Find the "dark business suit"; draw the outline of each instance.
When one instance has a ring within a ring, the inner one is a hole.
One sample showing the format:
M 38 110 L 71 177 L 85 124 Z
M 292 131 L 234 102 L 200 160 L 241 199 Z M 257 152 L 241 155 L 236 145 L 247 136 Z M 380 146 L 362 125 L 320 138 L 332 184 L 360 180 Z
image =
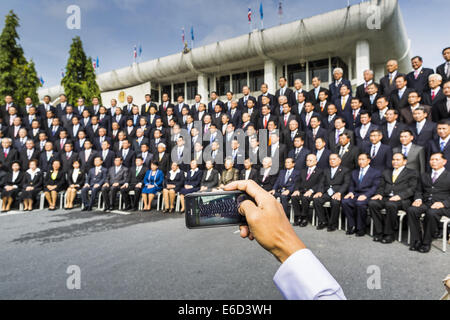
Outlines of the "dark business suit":
M 371 145 L 370 139 L 370 135 L 372 131 L 379 129 L 379 127 L 378 126 L 371 123 L 370 123 L 369 127 L 364 137 L 365 138 L 362 138 L 361 133 L 362 126 L 357 127 L 354 132 L 355 135 L 356 145 L 360 150 L 364 150 L 366 147 Z
M 96 167 L 94 167 L 89 170 L 86 181 L 87 187 L 83 187 L 81 191 L 82 202 L 87 210 L 92 210 L 93 205 L 95 201 L 97 195 L 100 191 L 103 185 L 106 181 L 108 174 L 108 169 L 101 167 L 100 171 L 96 175 Z M 91 196 L 89 200 L 88 196 L 88 192 L 91 191 Z M 97 188 L 93 186 L 98 185 Z
M 400 137 L 401 131 L 406 130 L 408 126 L 400 122 L 398 120 L 392 130 L 390 137 L 389 134 L 388 129 L 388 125 L 386 122 L 385 124 L 381 126 L 381 129 L 383 134 L 382 143 L 388 145 L 392 148 L 393 148 L 397 147 L 401 145 L 400 141 Z
M 43 151 L 40 156 L 39 161 L 39 166 L 42 172 L 47 173 L 50 169 L 51 168 L 53 163 L 55 160 L 59 160 L 59 154 L 56 152 L 52 151 L 52 156 L 49 158 L 48 159 L 46 151 Z M 1 154 L 0 156 L 1 158 Z
M 125 166 L 127 168 L 131 168 L 135 163 L 136 154 L 131 148 L 127 148 L 128 151 L 125 157 L 124 156 L 125 152 L 124 151 L 125 149 L 120 150 L 122 151 L 117 152 L 116 156 L 118 156 L 122 157 L 123 161 L 123 166 Z
M 348 220 L 348 226 L 349 230 L 355 227 L 358 232 L 365 232 L 366 227 L 366 223 L 368 203 L 370 199 L 376 192 L 380 182 L 381 172 L 371 167 L 369 167 L 360 183 L 359 179 L 360 173 L 360 169 L 357 169 L 352 172 L 349 193 L 354 193 L 354 198 L 342 199 L 342 208 L 345 215 Z M 366 199 L 362 201 L 357 200 L 360 195 L 366 196 Z
M 325 139 L 326 144 L 328 140 L 328 134 L 327 130 L 321 127 L 319 127 L 316 133 L 316 135 L 313 135 L 313 130 L 307 130 L 306 133 L 305 146 L 310 150 L 314 152 L 316 151 L 316 149 L 315 142 L 317 138 L 321 138 Z
M 423 94 L 422 103 L 431 106 L 432 110 L 428 115 L 431 116 L 432 121 L 437 123 L 441 120 L 450 117 L 447 108 L 447 98 L 444 94 L 442 89 L 440 89 L 433 99 L 431 90 L 425 91 Z
M 331 168 L 330 167 L 329 162 L 329 158 L 332 153 L 331 151 L 325 148 L 324 149 L 319 159 L 318 151 L 317 150 L 314 152 L 316 155 L 318 163 L 317 162 L 317 167 L 323 169 Z
M 364 153 L 368 153 L 371 157 L 371 161 L 370 166 L 382 172 L 386 169 L 391 169 L 392 167 L 392 151 L 391 147 L 387 145 L 381 144 L 379 147 L 375 157 L 373 157 L 373 145 L 367 146 L 365 150 L 364 148 Z
M 30 157 L 28 157 L 28 151 L 29 150 L 25 149 L 20 152 L 19 160 L 20 158 L 22 171 L 24 171 L 28 170 L 29 166 L 29 162 L 34 159 L 39 161 L 40 155 L 40 153 L 38 149 L 34 148 L 32 153 Z
M 92 149 L 86 162 L 86 150 L 79 152 L 79 158 L 81 166 L 81 169 L 86 172 L 89 172 L 92 167 L 94 167 L 94 160 L 98 153 Z
M 332 81 L 329 86 L 330 96 L 330 100 L 333 101 L 340 97 L 340 90 L 343 84 L 344 86 L 344 84 L 349 88 L 350 92 L 350 96 L 352 93 L 352 86 L 350 81 L 346 79 L 342 79 L 342 80 L 339 85 L 340 86 L 336 86 L 336 80 L 333 79 L 333 83 Z
M 449 81 L 450 81 L 450 77 L 448 77 L 445 71 L 445 69 L 447 62 L 444 63 L 437 67 L 436 72 L 436 73 L 441 75 L 443 79 L 442 85 Z
M 318 192 L 320 186 L 323 182 L 323 170 L 316 167 L 308 177 L 308 173 L 309 167 L 301 170 L 299 178 L 296 183 L 294 191 L 299 191 L 301 195 L 292 197 L 292 204 L 294 212 L 294 220 L 298 221 L 299 219 L 304 220 L 308 219 L 309 215 L 309 210 L 310 204 L 313 199 L 314 194 Z M 313 191 L 310 197 L 306 197 L 304 194 L 310 190 Z
M 208 171 L 206 168 L 203 172 L 203 174 L 201 182 L 201 186 L 209 189 L 206 191 L 210 191 L 213 189 L 218 187 L 219 183 L 219 172 L 215 169 L 211 169 L 210 175 L 208 177 Z
M 140 200 L 143 187 L 143 182 L 146 174 L 149 169 L 143 165 L 138 173 L 137 168 L 138 167 L 134 166 L 128 170 L 128 175 L 127 182 L 125 182 L 129 185 L 125 188 L 120 188 L 120 192 L 124 200 L 126 210 L 132 209 L 137 210 L 139 205 Z M 134 190 L 134 199 L 131 203 L 129 192 Z M 140 184 L 139 188 L 136 186 Z
M 428 172 L 421 175 L 418 187 L 414 196 L 414 200 L 422 200 L 422 205 L 418 207 L 409 207 L 407 211 L 408 215 L 408 222 L 411 232 L 411 244 L 414 245 L 416 241 L 422 241 L 423 245 L 430 245 L 433 237 L 438 230 L 439 223 L 443 215 L 444 216 L 450 217 L 450 172 L 445 170 L 441 174 L 438 179 L 433 182 L 432 177 L 432 173 Z M 423 240 L 421 239 L 420 226 L 420 218 L 422 214 L 425 214 Z M 431 206 L 437 202 L 441 202 L 444 204 L 444 208 L 440 209 L 431 209 Z
M 414 89 L 406 88 L 401 98 L 400 98 L 398 89 L 395 90 L 391 93 L 390 102 L 391 107 L 399 111 L 403 108 L 407 107 L 408 105 L 408 99 L 409 95 L 413 90 Z
M 187 171 L 185 180 L 184 181 L 184 186 L 180 189 L 180 194 L 185 195 L 189 194 L 190 193 L 198 192 L 200 190 L 202 177 L 203 177 L 203 171 L 199 169 L 196 169 L 198 170 L 194 173 L 190 170 Z M 188 189 L 187 190 L 186 186 L 190 186 L 193 188 Z
M 280 198 L 283 209 L 288 217 L 290 213 L 288 204 L 296 186 L 297 181 L 300 175 L 300 171 L 292 169 L 291 174 L 286 181 L 286 175 L 288 170 L 281 170 L 273 188 L 275 192 L 274 197 L 276 198 Z M 283 195 L 282 193 L 288 190 L 288 195 Z
M 309 154 L 312 152 L 304 147 L 302 147 L 300 151 L 301 152 L 297 152 L 296 148 L 293 149 L 289 152 L 287 157 L 290 158 L 294 159 L 295 165 L 295 169 L 299 171 L 303 170 L 306 166 L 306 159 Z
M 350 145 L 348 149 L 345 153 L 341 154 L 341 151 L 340 153 L 342 147 L 339 147 L 336 151 L 336 153 L 340 155 L 342 161 L 341 162 L 341 166 L 346 168 L 350 170 L 351 171 L 358 167 L 358 158 L 361 152 L 359 148 L 355 146 L 351 145 Z
M 417 123 L 412 124 L 409 129 L 413 132 L 415 137 L 413 142 L 416 144 L 425 148 L 427 148 L 429 142 L 437 138 L 436 123 L 426 120 L 426 121 L 421 130 L 420 134 L 418 133 L 417 128 Z
M 413 117 L 413 113 L 411 108 L 409 105 L 400 110 L 400 120 L 405 124 L 409 126 L 410 125 L 414 124 L 415 121 Z M 427 119 L 431 120 L 432 118 L 432 110 L 431 106 L 421 104 L 420 107 L 423 107 L 427 113 L 428 115 Z
M 72 151 L 70 155 L 70 156 L 65 152 L 60 154 L 60 158 L 59 159 L 61 162 L 63 172 L 67 173 L 68 172 L 73 168 L 73 162 L 76 160 L 78 160 L 78 153 Z
M 393 235 L 398 228 L 398 210 L 407 210 L 410 205 L 416 189 L 419 176 L 416 171 L 409 169 L 405 167 L 398 176 L 395 182 L 393 180 L 393 174 L 394 170 L 390 169 L 384 171 L 380 180 L 380 183 L 376 195 L 384 196 L 382 200 L 369 200 L 369 210 L 374 223 L 374 236 L 389 235 Z M 394 201 L 388 200 L 394 196 L 398 196 L 402 199 L 399 201 Z M 386 216 L 381 213 L 381 209 L 386 209 Z
M 334 152 L 336 152 L 339 148 L 339 136 L 336 129 L 334 129 L 329 133 L 328 138 L 328 149 Z M 351 141 L 351 145 L 355 145 L 355 140 L 353 131 L 352 131 L 348 129 L 341 129 L 341 134 L 347 133 Z
M 117 194 L 122 186 L 128 181 L 128 169 L 122 165 L 116 173 L 116 167 L 114 166 L 109 169 L 106 181 L 104 182 L 110 186 L 102 186 L 102 193 L 104 198 L 105 204 L 105 209 L 113 209 L 115 202 Z M 117 187 L 112 185 L 116 183 L 120 184 Z
M 113 151 L 109 150 L 108 151 L 106 155 L 106 157 L 104 157 L 104 151 L 102 150 L 98 152 L 98 155 L 102 157 L 103 163 L 102 165 L 109 170 L 113 165 L 114 167 L 114 159 L 116 155 Z
M 416 90 L 421 96 L 423 92 L 429 90 L 429 76 L 435 73 L 433 69 L 426 68 L 422 68 L 421 72 L 418 75 L 417 80 L 415 77 L 415 71 L 410 72 L 406 77 L 407 79 L 408 84 L 407 84 L 409 89 L 410 88 Z
M 327 224 L 329 228 L 337 229 L 341 203 L 341 201 L 332 199 L 332 196 L 339 192 L 342 200 L 347 193 L 350 184 L 351 170 L 341 166 L 337 168 L 333 178 L 332 175 L 331 168 L 324 170 L 322 182 L 317 191 L 318 192 L 322 193 L 322 197 L 313 199 L 314 208 L 317 215 L 319 224 Z M 330 202 L 331 208 L 330 215 L 326 215 L 324 205 L 326 202 Z
M 398 71 L 396 75 L 392 81 L 391 83 L 389 79 L 389 74 L 385 75 L 384 77 L 380 79 L 380 94 L 381 94 L 389 98 L 394 90 L 396 89 L 396 81 L 397 77 L 401 75 Z
M 406 167 L 415 171 L 421 174 L 425 172 L 426 164 L 425 152 L 425 148 L 422 147 L 414 144 L 411 144 L 409 151 L 406 156 L 408 161 Z M 403 146 L 401 146 L 393 149 L 393 154 L 397 153 L 401 153 L 404 154 L 403 151 Z
M 442 152 L 446 158 L 447 159 L 446 170 L 450 170 L 450 160 L 449 162 L 450 156 L 450 141 L 449 139 L 448 143 L 443 146 L 441 146 L 440 138 L 438 138 L 430 142 L 429 146 L 428 150 L 429 150 L 428 154 L 434 154 L 432 153 Z

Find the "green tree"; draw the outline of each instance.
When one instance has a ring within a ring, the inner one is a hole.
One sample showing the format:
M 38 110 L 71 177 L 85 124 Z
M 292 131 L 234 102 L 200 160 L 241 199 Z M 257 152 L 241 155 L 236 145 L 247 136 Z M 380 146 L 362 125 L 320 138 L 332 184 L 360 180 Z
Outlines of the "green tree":
M 23 74 L 23 70 L 30 67 L 24 55 L 24 51 L 18 42 L 20 38 L 16 29 L 20 26 L 18 16 L 11 10 L 6 16 L 5 25 L 0 36 L 0 97 L 4 97 L 6 95 L 12 95 L 17 103 L 23 103 L 23 97 L 18 92 L 19 85 L 17 84 L 22 81 L 20 78 Z M 34 90 L 37 90 L 38 86 L 36 86 Z M 31 90 L 32 86 L 27 88 Z M 28 83 L 31 85 L 32 81 Z
M 32 60 L 28 63 L 20 66 L 20 71 L 18 75 L 17 82 L 17 89 L 15 92 L 15 99 L 18 103 L 22 103 L 26 97 L 30 97 L 36 106 L 39 102 L 39 98 L 37 92 L 37 88 L 41 87 L 42 85 L 39 79 L 36 71 L 34 62 Z
M 92 64 L 92 60 L 87 58 L 83 48 L 81 39 L 78 36 L 73 39 L 69 53 L 69 58 L 67 63 L 65 77 L 62 79 L 61 84 L 64 88 L 65 93 L 70 104 L 76 105 L 77 98 L 84 97 L 86 101 L 86 105 L 90 105 L 93 96 L 98 96 L 100 99 L 100 91 L 96 81 L 96 76 Z

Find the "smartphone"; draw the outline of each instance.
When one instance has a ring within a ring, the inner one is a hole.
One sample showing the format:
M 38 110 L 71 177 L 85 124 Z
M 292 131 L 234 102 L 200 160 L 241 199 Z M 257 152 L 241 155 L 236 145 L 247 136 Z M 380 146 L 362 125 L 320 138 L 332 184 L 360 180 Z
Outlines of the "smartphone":
M 238 206 L 240 202 L 249 199 L 246 193 L 238 191 L 234 191 L 230 192 L 208 192 L 188 194 L 185 198 L 186 213 L 185 216 L 187 228 L 192 229 L 238 225 L 245 225 L 246 223 L 245 217 L 238 213 Z

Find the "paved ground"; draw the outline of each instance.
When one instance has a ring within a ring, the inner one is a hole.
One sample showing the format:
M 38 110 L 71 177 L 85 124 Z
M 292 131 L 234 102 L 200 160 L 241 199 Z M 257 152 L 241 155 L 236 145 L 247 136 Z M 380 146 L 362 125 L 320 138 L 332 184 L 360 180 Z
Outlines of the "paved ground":
M 199 230 L 187 230 L 184 225 L 184 217 L 179 215 L 165 216 L 159 213 L 106 214 L 98 212 L 91 213 L 58 211 L 54 212 L 43 211 L 24 214 L 0 215 L 0 299 L 282 299 L 271 279 L 279 266 L 278 262 L 256 244 L 240 238 L 235 227 Z M 410 252 L 405 244 L 396 243 L 389 245 L 373 243 L 370 237 L 358 239 L 341 231 L 330 234 L 325 231 L 317 231 L 311 226 L 304 229 L 296 228 L 297 233 L 319 258 L 340 283 L 348 299 L 438 299 L 443 293 L 441 279 L 450 272 L 450 252 L 444 253 L 436 245 L 429 254 Z M 67 267 L 76 264 L 81 270 L 81 290 L 67 290 Z M 381 273 L 381 290 L 369 290 L 367 286 L 368 266 L 379 266 Z

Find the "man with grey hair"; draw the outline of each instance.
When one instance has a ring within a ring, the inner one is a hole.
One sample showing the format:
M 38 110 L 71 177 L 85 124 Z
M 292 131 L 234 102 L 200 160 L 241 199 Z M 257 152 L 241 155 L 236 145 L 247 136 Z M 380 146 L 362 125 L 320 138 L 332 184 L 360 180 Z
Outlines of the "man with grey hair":
M 360 99 L 361 101 L 365 98 L 369 98 L 368 88 L 370 85 L 374 83 L 374 74 L 373 70 L 368 69 L 364 71 L 363 75 L 364 79 L 364 83 L 363 83 L 357 87 L 356 97 Z
M 397 77 L 401 74 L 398 71 L 399 66 L 398 65 L 398 61 L 396 60 L 389 60 L 386 65 L 386 68 L 388 73 L 384 77 L 380 79 L 380 93 L 386 97 L 390 97 L 392 93 L 396 88 L 396 81 Z
M 330 82 L 329 89 L 331 97 L 330 98 L 331 101 L 334 101 L 340 97 L 340 90 L 342 85 L 347 85 L 350 90 L 350 96 L 352 93 L 352 86 L 350 81 L 346 79 L 343 78 L 344 74 L 344 70 L 342 68 L 338 67 L 333 70 L 333 75 L 334 81 Z
M 442 76 L 438 74 L 433 74 L 428 77 L 429 86 L 430 90 L 423 92 L 423 103 L 432 107 L 432 121 L 437 122 L 442 119 L 443 119 L 440 110 L 446 109 L 446 104 L 447 100 L 445 95 L 441 87 L 442 81 Z
M 12 139 L 8 138 L 3 138 L 1 144 L 2 147 L 0 151 L 0 162 L 2 163 L 4 170 L 9 171 L 11 171 L 11 167 L 12 163 L 18 159 L 19 155 L 17 150 L 13 148 L 12 147 Z

